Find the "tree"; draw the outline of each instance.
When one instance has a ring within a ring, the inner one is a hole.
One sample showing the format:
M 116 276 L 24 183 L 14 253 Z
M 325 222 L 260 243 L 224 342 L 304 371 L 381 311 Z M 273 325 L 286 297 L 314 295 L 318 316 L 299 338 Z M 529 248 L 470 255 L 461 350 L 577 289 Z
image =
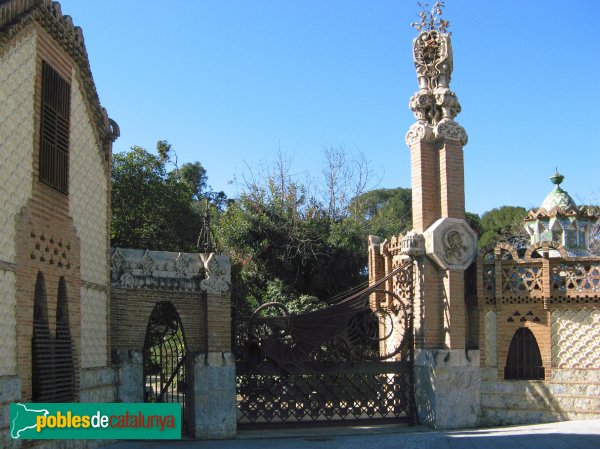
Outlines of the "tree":
M 386 238 L 406 232 L 412 227 L 412 196 L 411 189 L 407 188 L 396 188 L 392 189 L 377 189 L 366 192 L 352 199 L 351 211 L 355 219 L 365 222 L 365 230 L 367 234 L 379 235 Z
M 482 247 L 495 244 L 499 242 L 508 242 L 518 249 L 527 246 L 529 242 L 529 238 L 523 227 L 523 220 L 528 212 L 525 208 L 517 206 L 501 206 L 503 207 L 493 209 L 483 214 L 481 218 L 481 227 L 483 232 L 479 241 L 479 246 Z
M 311 184 L 291 176 L 293 159 L 279 151 L 273 165 L 265 164 L 257 176 L 251 171 L 243 177 L 242 193 L 217 219 L 215 226 L 219 245 L 223 251 L 230 255 L 234 264 L 233 274 L 239 279 L 241 305 L 248 311 L 260 304 L 276 299 L 286 303 L 293 310 L 303 310 L 309 307 L 314 308 L 319 301 L 330 297 L 366 281 L 368 227 L 363 214 L 357 212 L 362 205 L 364 189 L 369 183 L 370 170 L 365 157 L 361 155 L 355 159 L 348 157 L 342 147 L 328 148 L 324 153 L 323 183 Z
M 112 220 L 111 245 L 116 246 L 175 251 L 194 251 L 201 224 L 201 211 L 197 202 L 206 195 L 207 183 L 206 171 L 199 162 L 184 164 L 181 168 L 177 167 L 176 156 L 168 142 L 160 140 L 157 144 L 157 155 L 151 153 L 143 148 L 136 146 L 126 153 L 117 153 L 113 155 L 112 189 Z M 169 165 L 174 168 L 169 172 Z

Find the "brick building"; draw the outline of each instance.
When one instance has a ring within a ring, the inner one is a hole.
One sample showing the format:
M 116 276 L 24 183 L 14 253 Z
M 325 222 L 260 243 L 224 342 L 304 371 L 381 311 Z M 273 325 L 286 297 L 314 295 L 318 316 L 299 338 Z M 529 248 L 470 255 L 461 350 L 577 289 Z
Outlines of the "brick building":
M 235 380 L 231 354 L 229 260 L 217 254 L 164 253 L 144 250 L 110 249 L 111 147 L 120 130 L 99 103 L 81 31 L 54 1 L 42 0 L 4 0 L 0 2 L 0 225 L 0 353 L 0 446 L 20 447 L 17 440 L 10 441 L 9 403 L 16 402 L 141 402 L 158 399 L 149 395 L 171 395 L 167 400 L 179 402 L 187 396 L 189 413 L 184 414 L 188 434 L 211 438 L 235 434 Z M 170 380 L 153 366 L 152 351 L 161 351 L 148 342 L 166 326 L 180 326 L 174 336 L 181 338 L 181 354 L 172 368 L 187 367 L 187 373 L 176 372 Z M 61 446 L 59 442 L 40 442 L 45 447 Z M 88 441 L 79 446 L 99 444 Z
M 118 137 L 118 128 L 100 105 L 90 70 L 81 29 L 74 26 L 69 16 L 64 16 L 58 4 L 47 1 L 13 0 L 0 3 L 0 179 L 0 221 L 3 231 L 0 236 L 0 352 L 1 429 L 4 436 L 8 426 L 8 403 L 15 401 L 106 401 L 114 398 L 110 367 L 109 332 L 109 281 L 110 167 L 112 142 Z

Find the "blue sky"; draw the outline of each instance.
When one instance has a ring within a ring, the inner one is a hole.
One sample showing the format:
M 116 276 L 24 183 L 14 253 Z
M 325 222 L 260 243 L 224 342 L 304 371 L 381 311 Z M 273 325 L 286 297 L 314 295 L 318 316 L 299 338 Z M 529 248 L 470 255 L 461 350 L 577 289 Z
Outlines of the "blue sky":
M 294 172 L 300 177 L 318 175 L 323 165 L 323 147 L 342 146 L 350 153 L 363 151 L 378 174 L 379 187 L 410 187 L 410 154 L 403 137 L 414 119 L 407 105 L 417 87 L 410 46 L 417 32 L 409 26 L 417 17 L 416 1 L 408 0 L 151 0 L 61 0 L 63 12 L 72 16 L 75 24 L 82 27 L 98 92 L 102 103 L 121 127 L 121 136 L 113 148 L 116 153 L 137 145 L 153 150 L 158 139 L 167 139 L 178 153 L 180 163 L 198 160 L 207 168 L 211 186 L 235 197 L 238 187 L 230 182 L 247 168 L 273 159 L 278 148 L 294 156 Z M 501 1 L 447 0 L 445 18 L 450 20 L 454 55 L 454 71 L 451 85 L 463 107 L 458 119 L 470 136 L 465 151 L 466 210 L 479 213 L 503 205 L 539 206 L 552 185 L 548 181 L 556 166 L 566 177 L 563 187 L 579 202 L 600 202 L 598 116 L 600 72 L 600 2 L 596 0 L 509 0 Z

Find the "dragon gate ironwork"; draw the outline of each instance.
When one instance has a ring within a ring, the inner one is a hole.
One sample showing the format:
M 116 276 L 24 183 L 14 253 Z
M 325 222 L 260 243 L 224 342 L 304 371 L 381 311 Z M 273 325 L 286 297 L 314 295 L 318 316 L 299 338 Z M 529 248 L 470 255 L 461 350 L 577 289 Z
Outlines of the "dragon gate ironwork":
M 383 278 L 366 288 L 356 289 L 323 309 L 296 315 L 290 314 L 284 304 L 272 302 L 261 305 L 250 317 L 235 317 L 234 343 L 236 354 L 238 425 L 309 423 L 325 421 L 339 423 L 360 420 L 381 420 L 390 419 L 412 423 L 415 419 L 413 369 L 413 289 L 412 259 L 408 258 Z

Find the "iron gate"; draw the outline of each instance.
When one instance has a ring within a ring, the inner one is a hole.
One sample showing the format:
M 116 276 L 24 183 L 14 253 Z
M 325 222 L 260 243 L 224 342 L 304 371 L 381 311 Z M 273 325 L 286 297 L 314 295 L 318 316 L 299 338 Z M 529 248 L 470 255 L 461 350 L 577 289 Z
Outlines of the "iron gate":
M 180 403 L 182 408 L 182 432 L 187 433 L 189 427 L 188 422 L 188 411 L 186 405 L 188 385 L 186 374 L 187 347 L 180 318 L 174 306 L 169 301 L 157 303 L 153 310 L 148 323 L 145 340 L 144 351 L 144 402 L 163 402 Z
M 262 305 L 250 317 L 235 317 L 235 335 L 238 426 L 326 422 L 333 424 L 391 420 L 395 422 L 413 423 L 416 419 L 414 400 L 413 361 L 414 353 L 413 346 L 412 260 L 408 259 L 384 278 L 367 288 L 356 291 L 322 309 L 298 315 L 290 315 L 283 304 L 274 302 Z M 384 289 L 384 285 L 393 285 L 393 291 Z

